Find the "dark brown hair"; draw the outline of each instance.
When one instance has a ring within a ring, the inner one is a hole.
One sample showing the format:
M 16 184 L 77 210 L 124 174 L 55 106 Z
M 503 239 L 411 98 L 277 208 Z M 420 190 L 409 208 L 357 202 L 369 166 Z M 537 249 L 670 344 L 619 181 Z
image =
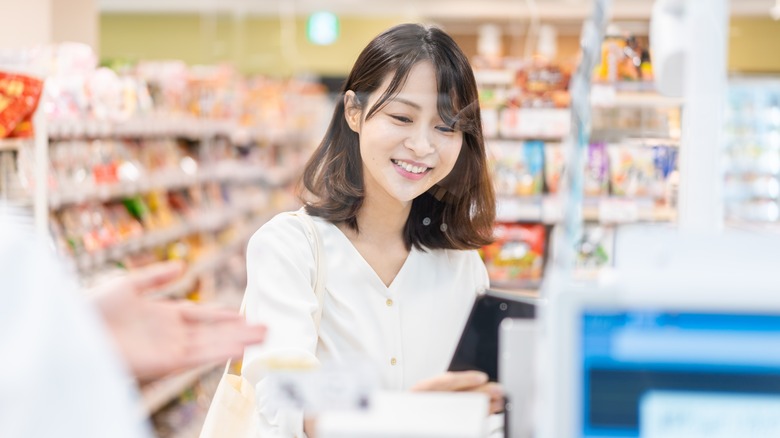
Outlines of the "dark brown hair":
M 495 196 L 489 174 L 482 131 L 477 88 L 472 69 L 466 57 L 451 37 L 440 29 L 416 24 L 402 24 L 389 29 L 372 40 L 358 57 L 342 90 L 342 95 L 351 89 L 356 95 L 356 104 L 364 109 L 370 94 L 377 91 L 387 76 L 392 75 L 388 88 L 375 104 L 364 113 L 367 120 L 401 90 L 412 67 L 422 61 L 430 61 L 436 71 L 438 90 L 437 111 L 444 122 L 463 133 L 463 145 L 451 173 L 430 190 L 414 199 L 409 217 L 404 228 L 404 240 L 408 250 L 413 246 L 419 249 L 475 249 L 492 242 L 492 230 L 495 217 Z M 312 197 L 301 192 L 308 214 L 321 217 L 335 223 L 344 222 L 353 229 L 359 230 L 356 215 L 362 205 L 364 194 L 363 170 L 358 134 L 351 130 L 345 119 L 344 98 L 338 100 L 326 134 L 306 166 L 302 183 Z

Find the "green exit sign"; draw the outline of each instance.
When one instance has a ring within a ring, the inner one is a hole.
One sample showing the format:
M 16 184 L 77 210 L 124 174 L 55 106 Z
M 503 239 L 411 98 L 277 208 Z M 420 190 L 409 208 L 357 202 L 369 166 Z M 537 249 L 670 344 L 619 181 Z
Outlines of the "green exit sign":
M 338 18 L 335 14 L 328 12 L 317 12 L 309 16 L 307 23 L 307 37 L 310 42 L 317 45 L 329 45 L 333 43 L 338 39 L 339 33 L 339 22 Z

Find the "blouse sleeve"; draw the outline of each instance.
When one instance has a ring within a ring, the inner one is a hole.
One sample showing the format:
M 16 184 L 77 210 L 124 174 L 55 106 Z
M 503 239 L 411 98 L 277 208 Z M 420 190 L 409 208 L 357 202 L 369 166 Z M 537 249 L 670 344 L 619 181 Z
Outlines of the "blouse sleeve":
M 317 277 L 313 250 L 299 219 L 291 214 L 281 214 L 272 219 L 255 233 L 248 244 L 247 257 L 246 317 L 249 322 L 265 324 L 268 328 L 266 339 L 261 345 L 250 347 L 245 350 L 242 373 L 256 388 L 257 408 L 261 417 L 261 427 L 268 436 L 293 437 L 303 436 L 302 425 L 303 417 L 301 412 L 279 411 L 268 399 L 267 383 L 263 371 L 265 362 L 274 359 L 291 359 L 318 364 L 315 354 L 318 338 L 317 328 L 313 319 L 319 304 L 313 288 L 313 279 Z

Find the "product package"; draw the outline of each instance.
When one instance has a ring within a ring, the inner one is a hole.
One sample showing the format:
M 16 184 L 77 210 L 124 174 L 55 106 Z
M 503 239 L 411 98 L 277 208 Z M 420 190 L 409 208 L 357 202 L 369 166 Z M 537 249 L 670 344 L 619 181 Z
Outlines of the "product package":
M 644 146 L 625 144 L 609 144 L 607 148 L 609 159 L 610 178 L 613 196 L 623 196 L 635 198 L 648 198 L 652 196 L 653 183 L 656 173 L 654 159 L 654 153 L 652 149 Z
M 657 204 L 662 205 L 673 206 L 673 197 L 671 183 L 672 174 L 677 171 L 677 164 L 678 148 L 673 146 L 663 145 L 657 145 L 652 147 L 654 158 L 655 176 L 652 194 Z
M 544 154 L 545 182 L 547 189 L 547 193 L 552 194 L 556 194 L 559 192 L 561 181 L 565 168 L 566 159 L 564 146 L 559 143 L 546 143 L 544 147 Z
M 583 195 L 589 197 L 598 197 L 608 195 L 609 187 L 609 160 L 605 143 L 593 143 L 588 146 L 587 160 L 585 164 L 585 169 L 583 181 Z
M 528 196 L 541 195 L 543 187 L 544 175 L 544 143 L 540 141 L 527 141 L 523 142 L 511 141 L 490 141 L 489 147 L 493 160 L 493 176 L 497 194 L 507 196 Z
M 0 138 L 11 137 L 21 137 L 28 138 L 33 136 L 31 117 L 37 106 L 43 89 L 43 81 L 29 76 L 0 72 Z
M 576 249 L 577 253 L 576 268 L 583 270 L 594 270 L 613 264 L 614 229 L 600 224 L 588 224 L 583 227 L 583 232 L 582 237 L 578 240 Z
M 483 248 L 482 251 L 492 285 L 499 287 L 504 286 L 508 287 L 528 285 L 540 281 L 542 277 L 546 242 L 546 228 L 540 224 L 498 224 L 494 229 L 495 242 Z

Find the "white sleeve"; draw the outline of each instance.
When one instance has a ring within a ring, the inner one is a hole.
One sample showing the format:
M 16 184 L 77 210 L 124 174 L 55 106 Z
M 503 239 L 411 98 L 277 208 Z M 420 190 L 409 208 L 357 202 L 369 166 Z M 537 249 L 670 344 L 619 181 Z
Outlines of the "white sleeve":
M 6 222 L 0 213 L 0 299 L 0 417 L 0 437 L 65 437 L 98 438 L 107 437 L 128 438 L 153 437 L 151 429 L 144 418 L 135 382 L 131 377 L 99 315 L 80 293 L 75 280 L 56 257 L 33 234 Z
M 242 373 L 255 387 L 257 407 L 261 417 L 261 427 L 267 436 L 292 437 L 302 437 L 303 417 L 301 412 L 281 411 L 268 399 L 263 369 L 265 361 L 275 358 L 303 360 L 315 364 L 319 363 L 315 356 L 318 337 L 317 328 L 313 319 L 319 304 L 313 289 L 313 278 L 316 278 L 314 254 L 300 219 L 289 214 L 280 214 L 258 230 L 250 240 L 247 251 L 246 319 L 251 323 L 262 323 L 268 327 L 268 334 L 263 344 L 247 348 L 245 352 Z
M 477 251 L 475 250 L 471 252 L 471 265 L 474 279 L 477 289 L 478 294 L 481 294 L 490 288 L 490 282 L 486 266 L 484 262 Z

